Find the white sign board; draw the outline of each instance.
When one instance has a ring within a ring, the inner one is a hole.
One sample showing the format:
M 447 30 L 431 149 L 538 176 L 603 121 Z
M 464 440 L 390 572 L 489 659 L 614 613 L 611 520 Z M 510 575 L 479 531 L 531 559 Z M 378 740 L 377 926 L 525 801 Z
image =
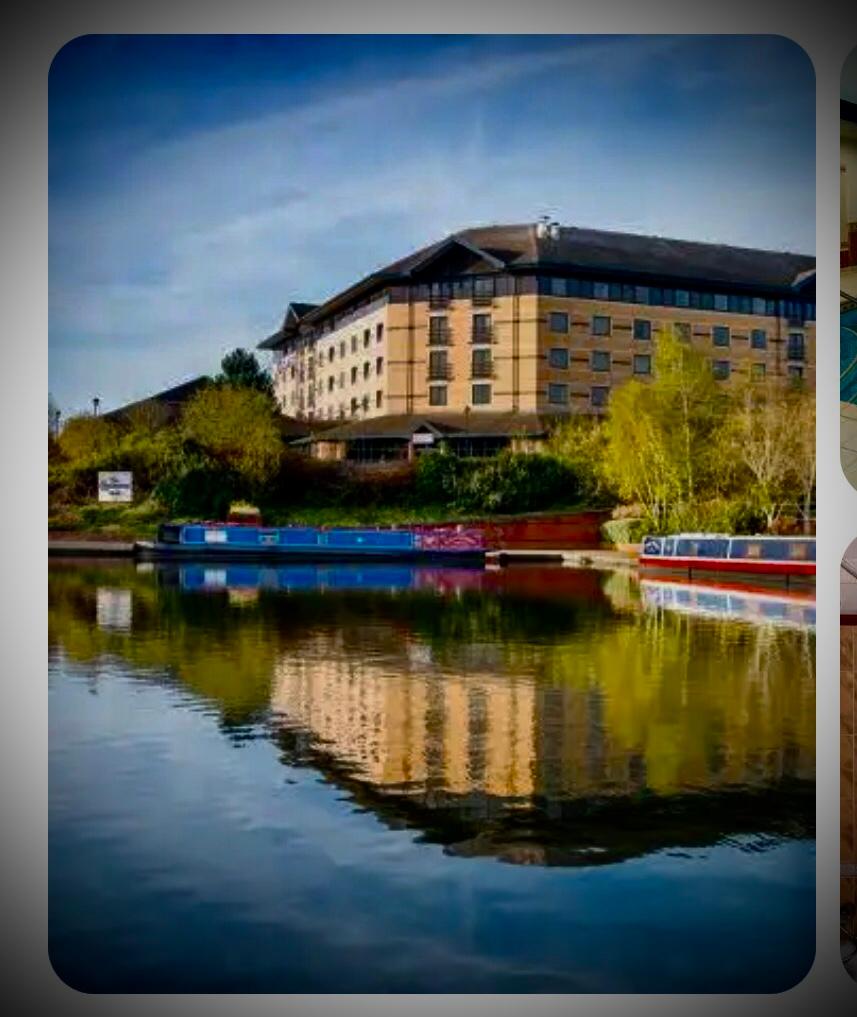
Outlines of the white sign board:
M 132 502 L 132 472 L 128 471 L 110 472 L 99 471 L 98 476 L 98 502 Z
M 412 443 L 415 445 L 429 445 L 434 444 L 435 438 L 434 434 L 427 432 L 417 432 L 412 435 Z

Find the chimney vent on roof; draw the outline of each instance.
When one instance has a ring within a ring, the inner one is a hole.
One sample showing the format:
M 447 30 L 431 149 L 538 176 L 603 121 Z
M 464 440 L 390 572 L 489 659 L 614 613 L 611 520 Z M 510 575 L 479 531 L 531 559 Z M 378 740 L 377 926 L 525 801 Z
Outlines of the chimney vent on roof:
M 536 224 L 536 234 L 539 239 L 544 239 L 549 235 L 550 225 L 550 217 L 546 215 L 541 215 Z
M 548 230 L 549 235 L 552 240 L 558 240 L 560 236 L 560 225 L 558 221 L 554 221 L 549 223 Z

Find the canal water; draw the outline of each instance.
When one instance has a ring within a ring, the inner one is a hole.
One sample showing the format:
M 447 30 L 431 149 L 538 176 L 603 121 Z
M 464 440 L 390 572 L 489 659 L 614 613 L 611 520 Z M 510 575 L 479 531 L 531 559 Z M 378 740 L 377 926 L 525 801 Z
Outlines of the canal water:
M 632 574 L 522 566 L 487 572 L 386 566 L 261 568 L 58 562 L 49 571 L 49 950 L 56 973 L 76 989 L 98 992 L 773 992 L 795 985 L 812 965 L 815 938 L 814 817 L 815 652 L 811 605 L 640 583 Z

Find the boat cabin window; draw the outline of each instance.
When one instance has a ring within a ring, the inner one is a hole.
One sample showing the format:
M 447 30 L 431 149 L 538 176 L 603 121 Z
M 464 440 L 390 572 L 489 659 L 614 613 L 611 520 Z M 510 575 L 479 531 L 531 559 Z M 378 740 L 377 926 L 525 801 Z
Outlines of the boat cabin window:
M 795 541 L 790 543 L 789 550 L 789 557 L 793 560 L 815 561 L 815 544 L 811 541 Z
M 747 540 L 733 540 L 730 557 L 734 559 L 761 559 L 767 557 L 765 546 L 765 542 L 761 541 Z
M 662 542 L 660 538 L 646 537 L 643 544 L 643 553 L 649 555 L 660 555 L 662 551 Z
M 674 538 L 668 538 L 664 541 L 663 548 L 663 555 L 673 555 L 675 542 Z
M 680 556 L 696 557 L 725 558 L 727 554 L 728 544 L 728 538 L 687 538 L 678 540 L 676 553 Z

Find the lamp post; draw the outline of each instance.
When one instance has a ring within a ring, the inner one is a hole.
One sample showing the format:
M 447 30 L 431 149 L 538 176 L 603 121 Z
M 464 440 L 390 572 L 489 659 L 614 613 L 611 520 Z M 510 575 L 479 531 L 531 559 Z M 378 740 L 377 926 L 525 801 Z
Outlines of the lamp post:
M 100 401 L 99 397 L 95 396 L 92 400 L 93 410 L 93 415 L 97 417 L 99 409 Z

